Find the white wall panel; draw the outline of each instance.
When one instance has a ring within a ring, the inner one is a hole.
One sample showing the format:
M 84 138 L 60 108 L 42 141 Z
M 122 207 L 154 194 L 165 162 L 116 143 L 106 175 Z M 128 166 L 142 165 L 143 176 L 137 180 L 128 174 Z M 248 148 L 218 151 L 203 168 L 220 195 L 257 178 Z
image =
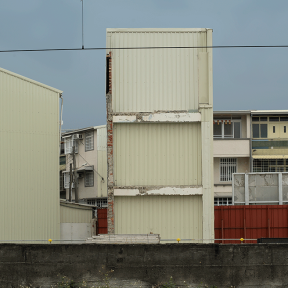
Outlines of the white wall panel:
M 135 196 L 133 197 L 115 197 L 115 234 L 148 234 L 151 232 L 156 234 L 160 234 L 161 239 L 177 239 L 178 237 L 181 239 L 202 239 L 202 196 Z
M 61 204 L 60 209 L 60 222 L 63 223 L 91 223 L 91 222 L 93 215 L 93 209 L 89 207 L 85 207 L 75 204 Z
M 150 124 L 142 123 L 140 124 L 114 124 L 114 164 L 115 186 L 131 186 L 135 185 L 139 186 L 156 185 L 201 185 L 202 168 L 201 157 L 201 123 Z
M 152 112 L 156 110 L 198 110 L 199 86 L 201 91 L 202 103 L 206 103 L 208 96 L 208 90 L 203 91 L 208 78 L 208 70 L 212 65 L 212 57 L 207 57 L 207 48 L 157 48 L 151 49 L 111 49 L 112 57 L 112 106 L 113 112 Z M 207 45 L 207 32 L 211 29 L 107 29 L 107 48 L 138 47 L 202 47 Z
M 0 240 L 26 240 L 59 239 L 60 235 L 59 179 L 59 95 L 60 91 L 0 68 L 0 136 L 1 142 L 0 159 Z

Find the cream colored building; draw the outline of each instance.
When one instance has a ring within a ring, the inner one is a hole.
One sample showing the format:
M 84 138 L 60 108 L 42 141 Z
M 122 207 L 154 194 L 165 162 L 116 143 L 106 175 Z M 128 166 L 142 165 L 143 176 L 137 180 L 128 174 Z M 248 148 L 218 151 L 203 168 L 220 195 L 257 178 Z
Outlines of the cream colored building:
M 288 172 L 288 110 L 241 110 L 239 111 L 214 111 L 213 131 L 214 139 L 213 143 L 214 169 L 214 205 L 232 205 L 232 173 L 238 173 L 261 172 Z
M 214 238 L 213 175 L 213 94 L 212 71 L 212 50 L 205 46 L 212 46 L 212 29 L 107 29 L 107 70 L 106 91 L 107 113 L 108 191 L 108 234 L 142 234 L 153 233 L 160 234 L 161 239 L 196 239 L 195 242 L 209 241 Z M 114 48 L 128 48 L 143 47 L 140 49 L 115 49 Z M 188 48 L 170 48 L 179 46 Z
M 70 131 L 62 134 L 62 138 L 64 139 L 64 151 L 66 155 L 66 171 L 64 171 L 64 187 L 66 190 L 66 200 L 69 200 L 70 167 L 72 163 L 72 173 L 76 168 L 77 176 L 77 186 L 79 202 L 92 205 L 99 207 L 107 207 L 107 136 L 106 125 L 91 127 Z M 71 200 L 75 202 L 75 183 L 72 183 L 72 195 Z M 73 166 L 73 144 L 75 147 L 75 169 Z
M 30 240 L 60 239 L 59 176 L 59 97 L 61 97 L 62 91 L 0 68 L 0 148 L 0 198 L 0 241 L 8 241 Z

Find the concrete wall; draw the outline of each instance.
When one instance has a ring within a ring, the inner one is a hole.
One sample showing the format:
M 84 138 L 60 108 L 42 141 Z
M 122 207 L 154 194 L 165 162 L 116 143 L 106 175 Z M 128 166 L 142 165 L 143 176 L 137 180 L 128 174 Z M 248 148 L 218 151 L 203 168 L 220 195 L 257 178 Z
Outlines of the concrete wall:
M 79 245 L 55 245 L 51 244 L 45 245 L 25 245 L 4 244 L 0 246 L 0 287 L 20 287 L 20 285 L 32 287 L 50 287 L 61 281 L 63 275 L 79 283 L 84 279 L 90 288 L 93 284 L 97 287 L 105 284 L 110 287 L 158 287 L 168 282 L 171 275 L 177 287 L 238 287 L 288 287 L 288 267 L 287 244 L 244 244 L 240 245 L 198 244 L 129 245 L 97 245 L 93 244 Z M 108 283 L 104 282 L 107 274 Z

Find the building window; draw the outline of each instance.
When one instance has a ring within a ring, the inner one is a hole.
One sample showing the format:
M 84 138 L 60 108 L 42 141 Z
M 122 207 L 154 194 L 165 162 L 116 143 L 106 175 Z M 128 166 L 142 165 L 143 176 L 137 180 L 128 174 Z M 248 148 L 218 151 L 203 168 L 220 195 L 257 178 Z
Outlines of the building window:
M 214 119 L 213 124 L 214 124 L 213 127 L 214 133 L 213 131 L 214 138 L 241 138 L 241 120 L 221 119 Z
M 63 173 L 64 175 L 64 187 L 65 189 L 69 189 L 70 179 L 70 173 L 68 172 Z M 72 183 L 72 188 L 74 188 L 74 183 Z
M 93 187 L 94 185 L 94 171 L 86 171 L 85 174 L 85 187 Z
M 103 198 L 101 199 L 87 199 L 87 204 L 90 205 L 96 206 L 100 208 L 106 208 L 108 207 L 107 198 Z
M 288 159 L 254 159 L 253 162 L 253 172 L 288 172 Z
M 94 132 L 92 131 L 93 132 L 89 132 L 85 133 L 85 151 L 89 151 L 94 150 Z
M 232 199 L 231 197 L 217 198 L 218 197 L 214 198 L 214 206 L 225 206 L 232 205 Z
M 75 153 L 78 153 L 78 137 L 77 139 L 76 135 L 71 135 L 70 137 L 66 137 L 64 140 L 64 146 L 65 154 L 71 154 L 73 151 L 73 146 L 75 146 Z
M 257 123 L 253 123 L 252 126 L 253 134 L 253 138 L 267 138 L 267 124 Z
M 231 181 L 232 181 L 232 174 L 235 173 L 236 173 L 237 167 L 237 159 L 235 158 L 220 158 L 220 181 L 224 182 Z

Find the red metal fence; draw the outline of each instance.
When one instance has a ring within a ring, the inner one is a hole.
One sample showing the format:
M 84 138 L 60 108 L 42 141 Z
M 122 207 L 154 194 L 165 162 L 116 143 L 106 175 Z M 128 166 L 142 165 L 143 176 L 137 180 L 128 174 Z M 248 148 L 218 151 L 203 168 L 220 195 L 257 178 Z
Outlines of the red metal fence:
M 239 205 L 235 206 L 214 206 L 215 220 L 215 239 L 238 239 L 242 238 L 247 239 L 270 238 L 288 238 L 288 205 Z M 225 243 L 240 244 L 240 240 L 215 240 L 215 243 Z M 257 240 L 244 240 L 244 243 L 257 243 Z
M 96 234 L 106 234 L 108 233 L 107 216 L 107 208 L 103 208 L 105 209 L 97 209 L 97 229 Z

